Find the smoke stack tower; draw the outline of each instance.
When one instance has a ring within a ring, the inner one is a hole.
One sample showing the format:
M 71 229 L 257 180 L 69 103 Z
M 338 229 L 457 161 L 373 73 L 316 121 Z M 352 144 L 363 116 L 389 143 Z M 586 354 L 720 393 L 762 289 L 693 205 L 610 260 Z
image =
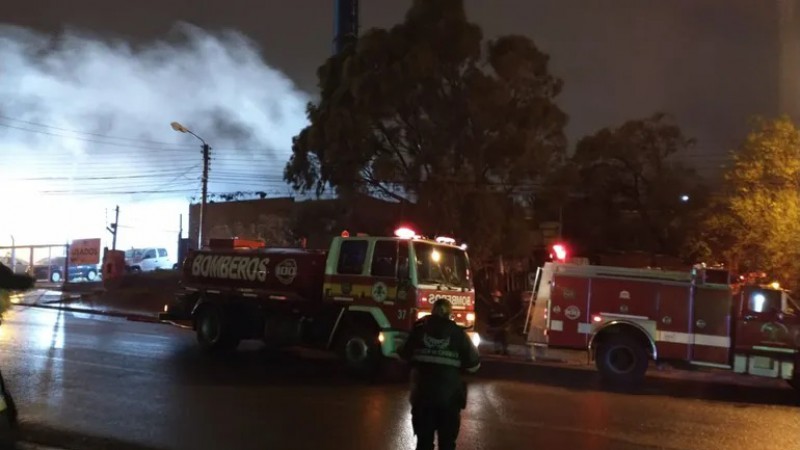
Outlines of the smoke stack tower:
M 348 45 L 356 41 L 358 37 L 359 19 L 359 0 L 334 0 L 334 41 L 333 50 L 334 54 L 338 54 Z
M 779 113 L 788 115 L 796 124 L 800 124 L 800 0 L 778 0 L 779 40 L 780 51 L 779 56 Z

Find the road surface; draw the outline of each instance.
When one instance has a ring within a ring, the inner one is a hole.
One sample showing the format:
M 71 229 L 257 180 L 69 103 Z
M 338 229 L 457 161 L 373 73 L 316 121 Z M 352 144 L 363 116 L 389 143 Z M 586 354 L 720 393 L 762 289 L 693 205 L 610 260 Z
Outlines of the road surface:
M 348 379 L 334 361 L 315 355 L 291 353 L 267 354 L 255 343 L 226 358 L 209 358 L 199 352 L 191 332 L 164 325 L 132 322 L 123 319 L 20 307 L 10 313 L 0 328 L 0 364 L 17 400 L 25 427 L 49 440 L 80 448 L 95 448 L 103 442 L 75 436 L 99 437 L 137 444 L 128 448 L 187 449 L 413 449 L 415 440 L 410 427 L 404 382 L 359 382 Z M 594 372 L 519 364 L 485 362 L 482 375 L 472 380 L 468 407 L 464 414 L 458 448 L 465 450 L 554 449 L 676 449 L 800 449 L 800 421 L 794 392 L 786 388 L 740 387 L 674 379 L 652 379 L 643 392 L 610 392 L 599 389 Z M 104 443 L 105 447 L 124 448 L 121 443 Z

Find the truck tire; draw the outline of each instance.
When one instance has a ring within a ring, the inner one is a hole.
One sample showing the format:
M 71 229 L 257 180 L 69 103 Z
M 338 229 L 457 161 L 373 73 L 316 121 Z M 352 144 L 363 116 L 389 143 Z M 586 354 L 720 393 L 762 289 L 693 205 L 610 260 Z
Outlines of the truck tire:
M 626 333 L 612 334 L 602 342 L 597 351 L 596 366 L 604 381 L 617 385 L 637 385 L 643 381 L 649 364 L 649 356 L 646 350 L 636 338 Z
M 361 375 L 369 375 L 375 373 L 379 367 L 381 354 L 378 339 L 378 333 L 366 327 L 357 325 L 345 329 L 344 332 L 338 340 L 338 345 L 337 352 L 349 371 Z
M 197 339 L 201 348 L 205 351 L 212 353 L 216 353 L 232 351 L 238 346 L 240 339 L 235 336 L 228 320 L 222 309 L 215 306 L 209 305 L 200 308 L 196 317 L 196 329 Z

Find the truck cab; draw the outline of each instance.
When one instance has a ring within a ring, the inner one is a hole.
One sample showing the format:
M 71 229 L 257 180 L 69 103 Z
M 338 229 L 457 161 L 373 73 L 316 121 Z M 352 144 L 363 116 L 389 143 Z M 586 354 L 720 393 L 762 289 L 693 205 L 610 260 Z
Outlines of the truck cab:
M 347 306 L 349 311 L 356 311 L 369 314 L 381 328 L 380 340 L 384 355 L 394 354 L 416 320 L 430 314 L 435 301 L 441 298 L 449 300 L 453 306 L 453 319 L 458 325 L 467 330 L 474 344 L 479 345 L 480 339 L 478 334 L 474 333 L 475 317 L 474 309 L 475 293 L 470 271 L 468 257 L 464 247 L 455 245 L 455 241 L 449 238 L 425 239 L 410 232 L 398 231 L 394 237 L 346 236 L 334 238 L 326 261 L 324 291 L 324 301 Z
M 734 299 L 736 321 L 735 326 L 734 355 L 733 368 L 735 372 L 777 378 L 792 379 L 792 369 L 797 370 L 796 357 L 800 348 L 800 309 L 788 291 L 781 289 L 777 282 L 770 285 L 744 285 L 735 290 Z

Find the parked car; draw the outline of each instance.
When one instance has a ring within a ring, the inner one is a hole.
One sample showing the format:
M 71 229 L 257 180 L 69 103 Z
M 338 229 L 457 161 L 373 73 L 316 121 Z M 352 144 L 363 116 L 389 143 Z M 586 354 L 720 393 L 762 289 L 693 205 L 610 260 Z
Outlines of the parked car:
M 169 270 L 173 268 L 175 263 L 171 259 L 165 248 L 141 248 L 139 249 L 130 249 L 125 252 L 125 260 L 128 271 L 133 272 L 144 272 L 158 270 Z
M 55 283 L 61 282 L 65 279 L 64 270 L 66 258 L 62 256 L 59 257 L 45 258 L 38 261 L 34 264 L 33 271 L 33 276 L 38 280 L 48 280 Z M 68 279 L 71 281 L 78 279 L 85 279 L 89 281 L 96 281 L 99 277 L 100 270 L 98 265 L 70 265 L 68 269 Z

